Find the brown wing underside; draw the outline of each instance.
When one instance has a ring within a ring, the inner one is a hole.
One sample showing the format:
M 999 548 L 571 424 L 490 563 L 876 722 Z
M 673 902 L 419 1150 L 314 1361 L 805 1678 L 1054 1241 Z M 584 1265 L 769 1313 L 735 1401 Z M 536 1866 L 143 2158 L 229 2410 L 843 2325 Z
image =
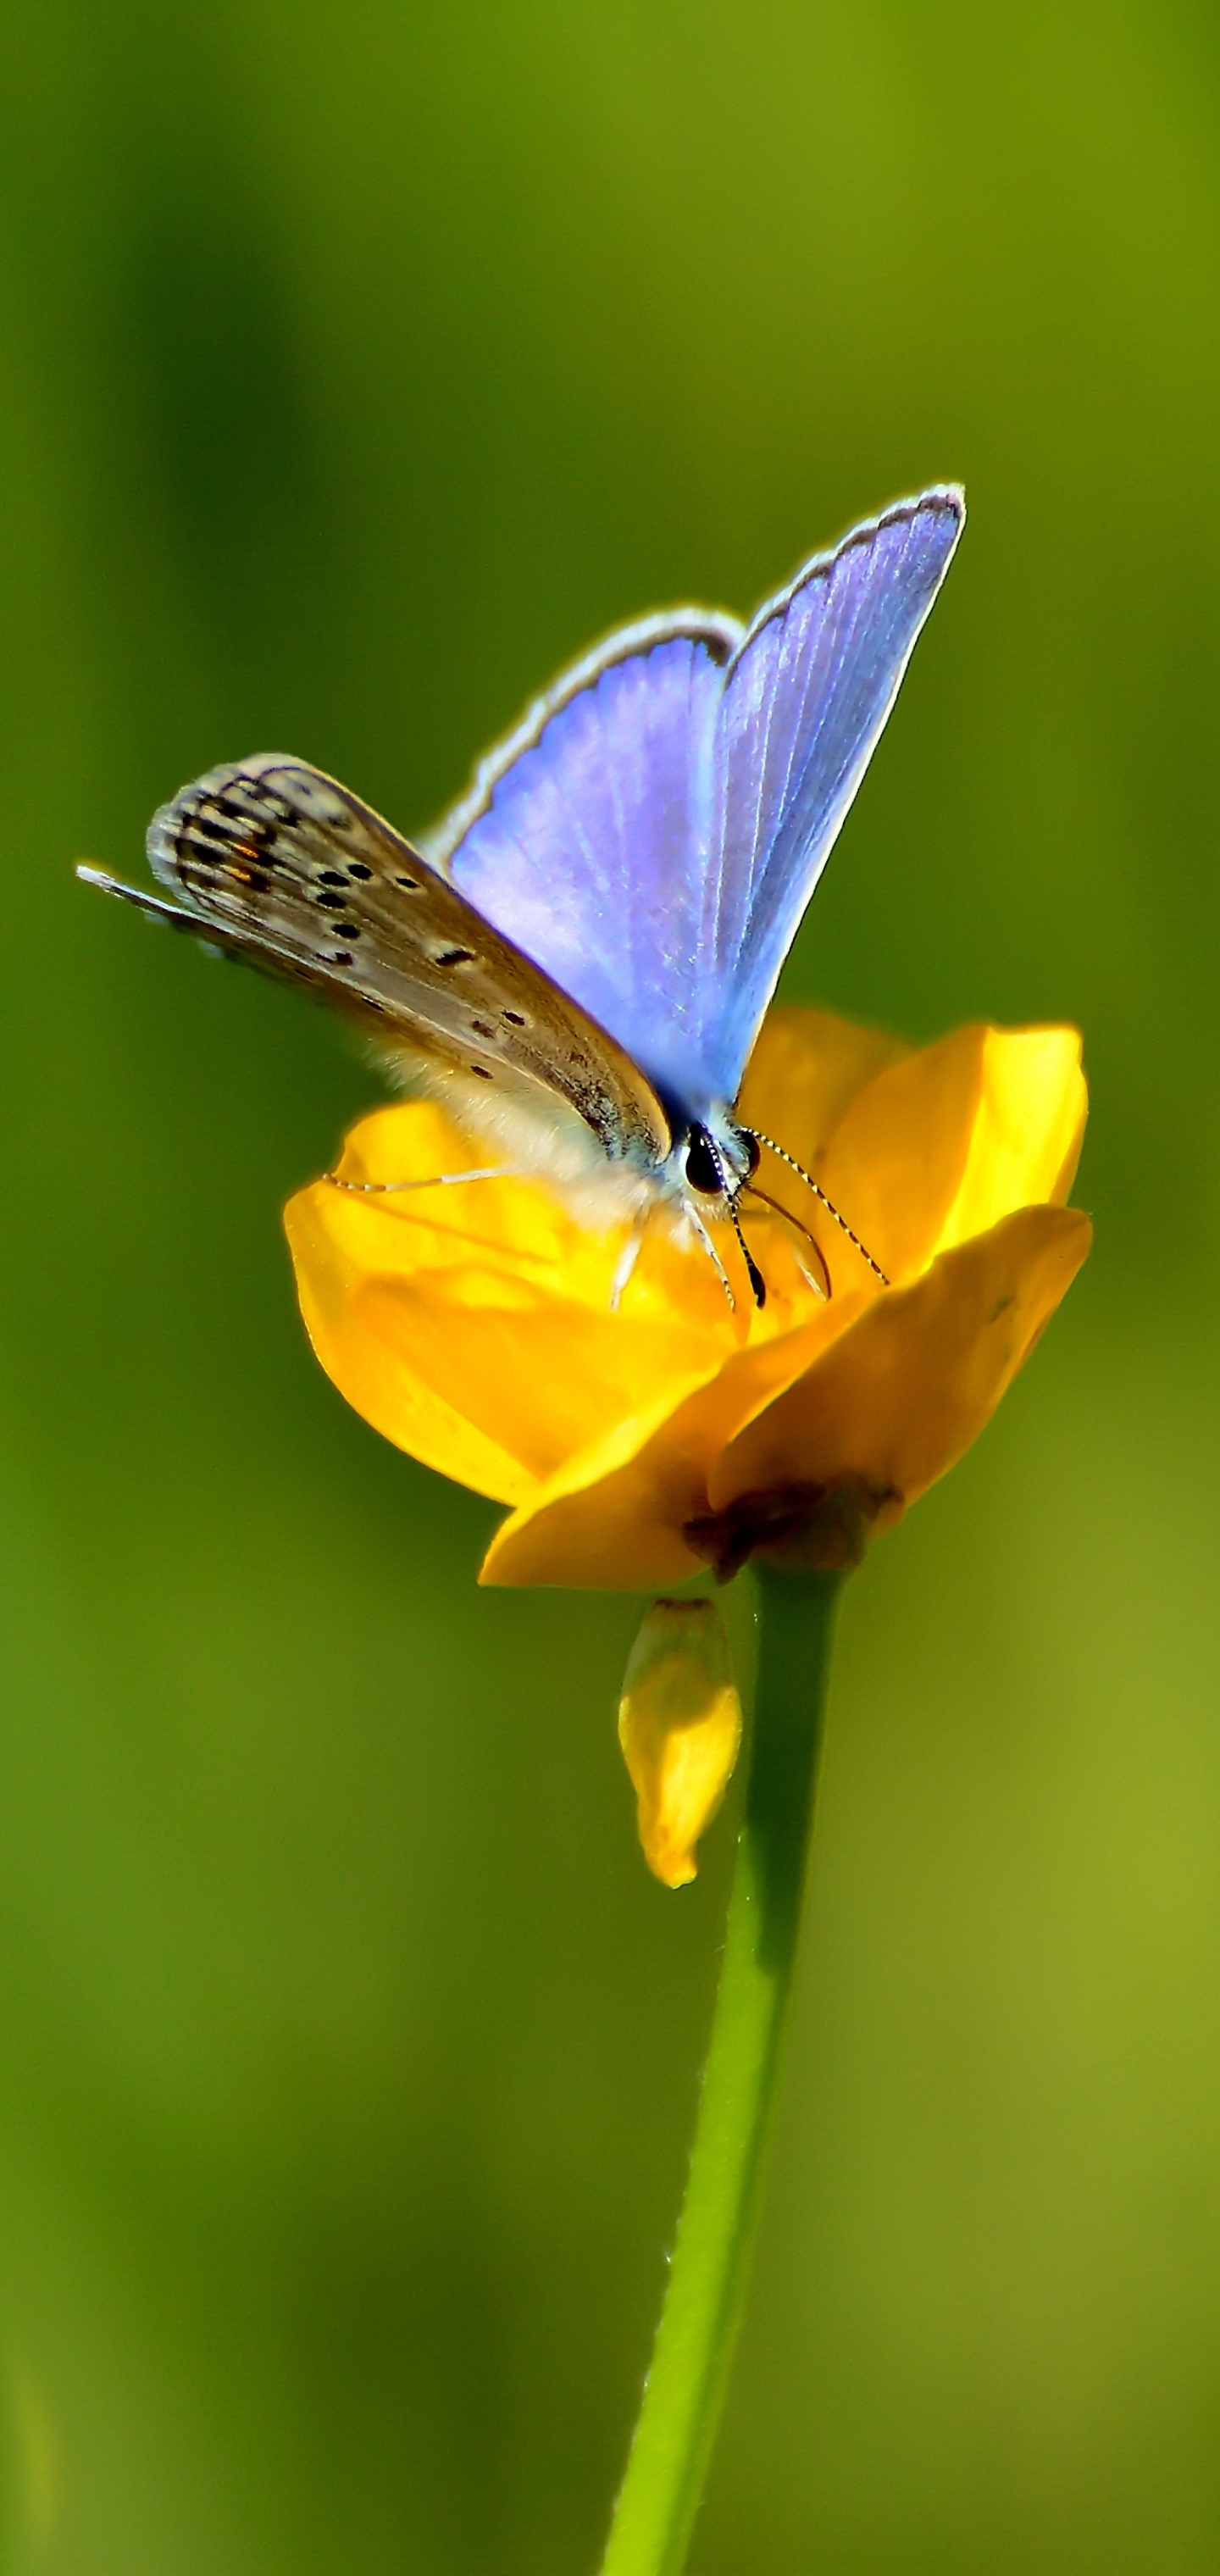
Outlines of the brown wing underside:
M 156 877 L 179 901 L 166 904 L 93 869 L 86 879 L 281 979 L 296 982 L 361 1022 L 390 1049 L 400 1039 L 408 1050 L 494 1082 L 508 1073 L 562 1099 L 586 1123 L 611 1161 L 661 1162 L 673 1141 L 664 1111 L 646 1078 L 614 1040 L 478 913 L 416 850 L 350 793 L 305 762 L 267 755 L 207 773 L 158 814 L 149 833 L 149 853 Z

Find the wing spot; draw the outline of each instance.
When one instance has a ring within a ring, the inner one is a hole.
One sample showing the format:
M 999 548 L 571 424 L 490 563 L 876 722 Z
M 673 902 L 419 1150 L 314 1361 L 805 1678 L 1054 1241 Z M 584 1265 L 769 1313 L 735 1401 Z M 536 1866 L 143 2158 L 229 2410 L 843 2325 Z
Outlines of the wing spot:
M 475 1064 L 471 1066 L 472 1073 L 483 1079 L 492 1081 L 493 1077 L 489 1069 L 479 1064 Z
M 434 964 L 444 968 L 449 968 L 475 961 L 475 952 L 461 946 L 455 946 L 434 953 Z
M 393 882 L 400 888 L 407 891 L 421 891 L 421 881 L 406 875 L 397 875 Z
M 371 867 L 362 862 L 356 861 L 349 864 L 348 873 L 349 877 L 363 882 L 371 880 L 374 873 Z
M 315 899 L 319 908 L 334 912 L 341 912 L 346 909 L 345 897 L 339 894 L 327 892 L 318 895 Z
M 472 1033 L 484 1041 L 493 1042 L 496 1034 L 494 1028 L 486 1022 L 472 1020 L 471 1025 Z
M 345 938 L 358 939 L 362 934 L 360 925 L 349 920 L 335 925 L 337 935 Z
M 347 951 L 334 952 L 330 959 L 330 963 L 341 966 L 349 966 L 354 962 L 351 953 Z
M 506 1007 L 502 1013 L 502 1018 L 507 1022 L 516 1027 L 524 1027 L 528 1025 L 525 1015 Z
M 319 871 L 318 883 L 331 887 L 345 887 L 347 880 L 344 871 L 330 868 Z

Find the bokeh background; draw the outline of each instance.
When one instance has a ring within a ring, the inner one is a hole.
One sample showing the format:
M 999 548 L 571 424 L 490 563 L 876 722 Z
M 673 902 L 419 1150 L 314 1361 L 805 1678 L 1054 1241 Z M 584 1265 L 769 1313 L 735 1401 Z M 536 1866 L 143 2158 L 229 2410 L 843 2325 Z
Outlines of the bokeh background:
M 1220 2564 L 1220 1712 L 1217 1707 L 1218 780 L 1220 74 L 1214 13 L 1189 0 L 1039 0 L 983 13 L 959 0 L 621 0 L 614 9 L 369 0 L 27 0 L 0 19 L 0 728 L 3 734 L 3 1707 L 0 1713 L 0 2208 L 6 2548 L 18 2576 L 591 2576 L 643 2369 L 681 2177 L 724 1903 L 729 1818 L 694 1889 L 667 1896 L 639 1862 L 612 1712 L 638 1605 L 618 1597 L 478 1594 L 472 1580 L 494 1513 L 381 1445 L 322 1380 L 299 1329 L 277 1212 L 377 1087 L 339 1032 L 300 1001 L 159 937 L 73 884 L 76 856 L 135 871 L 149 810 L 217 757 L 288 746 L 338 773 L 407 829 L 428 821 L 531 690 L 608 623 L 680 596 L 748 607 L 851 519 L 930 478 L 965 478 L 968 535 L 784 987 L 921 1039 L 971 1016 L 1082 1023 L 1096 1104 L 1080 1191 L 1099 1219 L 1095 1258 L 987 1437 L 853 1582 L 841 1627 L 810 1922 L 756 2287 L 693 2563 L 694 2576 L 1209 2576 Z

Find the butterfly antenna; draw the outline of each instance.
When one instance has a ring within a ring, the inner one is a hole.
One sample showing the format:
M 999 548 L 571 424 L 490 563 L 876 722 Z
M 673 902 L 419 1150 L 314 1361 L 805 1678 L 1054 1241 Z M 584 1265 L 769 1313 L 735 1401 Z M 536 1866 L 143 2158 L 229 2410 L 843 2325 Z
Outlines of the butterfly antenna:
M 760 1310 L 765 1306 L 767 1293 L 765 1281 L 745 1241 L 738 1212 L 739 1191 L 728 1200 L 728 1211 L 745 1263 L 756 1306 Z
M 753 1134 L 759 1144 L 767 1148 L 797 1174 L 824 1207 L 882 1285 L 888 1288 L 892 1283 L 870 1252 L 816 1180 L 781 1146 L 771 1137 L 756 1129 L 746 1131 Z
M 756 1182 L 748 1181 L 741 1186 L 780 1216 L 805 1238 L 816 1258 L 821 1280 L 815 1284 L 828 1302 L 833 1292 L 829 1269 L 820 1245 L 812 1231 L 777 1199 L 759 1188 Z

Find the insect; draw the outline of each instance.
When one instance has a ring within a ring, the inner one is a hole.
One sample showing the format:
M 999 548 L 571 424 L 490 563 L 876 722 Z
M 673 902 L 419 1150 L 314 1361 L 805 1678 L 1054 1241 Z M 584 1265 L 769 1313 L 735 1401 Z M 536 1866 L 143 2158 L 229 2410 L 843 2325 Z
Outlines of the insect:
M 621 1296 L 647 1222 L 658 1213 L 699 1239 L 734 1297 L 712 1226 L 733 1227 L 758 1304 L 766 1288 L 741 1234 L 740 1199 L 758 1186 L 759 1149 L 793 1160 L 734 1114 L 744 1068 L 787 952 L 866 767 L 960 535 L 965 503 L 950 484 L 894 505 L 810 560 L 749 624 L 699 608 L 662 613 L 618 631 L 568 671 L 477 768 L 469 794 L 414 847 L 346 789 L 306 762 L 271 753 L 207 772 L 155 815 L 147 840 L 152 869 L 170 901 L 83 866 L 81 877 L 221 951 L 304 986 L 362 1024 L 406 1081 L 445 1097 L 462 1123 L 504 1157 L 489 1170 L 545 1172 L 591 1225 L 629 1224 L 612 1300 Z M 883 1274 L 808 1173 L 800 1173 L 866 1262 Z M 487 1175 L 436 1175 L 436 1185 Z

